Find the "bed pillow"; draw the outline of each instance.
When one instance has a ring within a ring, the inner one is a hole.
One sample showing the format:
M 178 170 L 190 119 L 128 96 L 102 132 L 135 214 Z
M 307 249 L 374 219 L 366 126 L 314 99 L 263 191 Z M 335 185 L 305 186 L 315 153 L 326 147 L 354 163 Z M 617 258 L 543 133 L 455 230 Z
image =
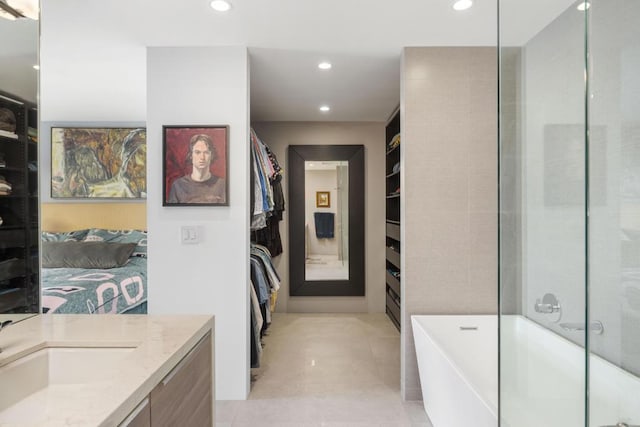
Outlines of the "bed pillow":
M 48 241 L 83 241 L 89 232 L 89 229 L 84 229 L 80 230 L 77 230 L 65 232 L 51 232 L 43 231 L 41 235 L 41 239 L 43 242 Z
M 136 247 L 132 255 L 138 257 L 147 257 L 147 232 L 139 230 L 111 230 L 95 228 L 89 230 L 83 241 L 97 241 L 119 243 L 136 243 Z
M 62 242 L 42 242 L 42 266 L 46 268 L 69 268 L 102 269 L 120 267 L 125 265 L 136 247 L 136 243 L 85 242 L 64 241 Z

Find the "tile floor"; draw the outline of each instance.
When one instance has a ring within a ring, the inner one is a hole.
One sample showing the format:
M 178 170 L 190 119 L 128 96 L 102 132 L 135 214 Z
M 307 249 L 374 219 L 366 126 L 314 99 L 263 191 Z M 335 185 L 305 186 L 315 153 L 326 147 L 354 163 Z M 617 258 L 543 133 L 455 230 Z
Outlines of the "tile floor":
M 311 255 L 305 262 L 305 280 L 331 280 L 348 279 L 349 275 L 349 261 L 340 261 L 337 256 L 327 255 Z
M 423 409 L 422 402 L 403 402 L 400 396 L 400 334 L 384 314 L 275 314 L 267 336 L 263 338 L 264 349 L 261 367 L 252 371 L 252 388 L 248 401 L 218 401 L 216 405 L 216 426 L 221 427 L 391 427 L 432 427 Z

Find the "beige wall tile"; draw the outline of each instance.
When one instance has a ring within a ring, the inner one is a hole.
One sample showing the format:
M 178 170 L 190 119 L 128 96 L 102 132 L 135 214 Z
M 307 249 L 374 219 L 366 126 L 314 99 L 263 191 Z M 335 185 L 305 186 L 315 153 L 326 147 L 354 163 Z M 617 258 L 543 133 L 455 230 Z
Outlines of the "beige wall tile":
M 497 173 L 491 173 L 493 174 L 476 175 L 478 174 L 469 175 L 469 179 L 468 183 L 469 187 L 469 208 L 471 213 L 484 212 L 490 212 L 496 214 L 498 206 L 497 195 Z
M 404 181 L 403 195 L 405 236 L 403 242 L 403 340 L 404 344 L 402 389 L 405 400 L 421 399 L 410 321 L 410 314 L 468 314 L 496 312 L 497 299 L 497 123 L 496 48 L 454 47 L 406 48 L 404 52 L 402 82 Z

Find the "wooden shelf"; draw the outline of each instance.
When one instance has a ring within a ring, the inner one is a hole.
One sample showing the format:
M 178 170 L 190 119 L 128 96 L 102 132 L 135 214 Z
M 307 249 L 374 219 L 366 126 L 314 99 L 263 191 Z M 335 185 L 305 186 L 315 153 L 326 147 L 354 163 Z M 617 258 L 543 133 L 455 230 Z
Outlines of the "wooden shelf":
M 386 250 L 386 260 L 393 264 L 395 266 L 399 269 L 400 267 L 400 253 L 396 251 L 391 248 L 387 247 Z
M 385 197 L 387 201 L 386 206 L 386 234 L 387 246 L 385 255 L 386 275 L 385 281 L 386 303 L 386 312 L 393 324 L 400 330 L 401 326 L 401 282 L 390 273 L 388 268 L 400 270 L 401 260 L 401 254 L 395 249 L 399 248 L 401 235 L 400 224 L 398 220 L 401 216 L 400 208 L 401 192 L 394 193 L 399 187 L 400 170 L 393 172 L 400 159 L 401 149 L 401 143 L 388 150 L 388 144 L 401 132 L 400 111 L 399 106 L 393 113 L 386 125 L 385 132 L 386 145 L 385 166 Z
M 400 320 L 401 308 L 389 293 L 387 293 L 386 298 L 386 311 L 388 315 L 390 315 L 391 319 L 397 328 L 400 330 Z
M 399 152 L 400 145 L 397 145 L 397 146 L 393 148 L 386 151 L 386 155 L 389 155 L 397 151 Z
M 386 273 L 386 283 L 399 297 L 401 294 L 401 286 L 400 281 L 387 270 Z

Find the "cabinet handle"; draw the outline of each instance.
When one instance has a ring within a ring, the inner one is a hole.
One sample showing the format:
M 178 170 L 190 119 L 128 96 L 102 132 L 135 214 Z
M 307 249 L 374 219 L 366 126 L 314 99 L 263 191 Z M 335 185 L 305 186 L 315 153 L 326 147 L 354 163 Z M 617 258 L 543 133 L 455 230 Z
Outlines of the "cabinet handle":
M 149 403 L 149 399 L 147 396 L 132 412 L 119 426 L 120 427 L 127 427 L 137 416 L 140 412 L 142 412 Z
M 187 354 L 169 373 L 162 381 L 163 386 L 167 385 L 171 380 L 185 364 L 189 362 L 192 356 L 199 347 L 202 342 L 210 335 L 206 334 L 205 336 L 200 339 L 197 343 Z

